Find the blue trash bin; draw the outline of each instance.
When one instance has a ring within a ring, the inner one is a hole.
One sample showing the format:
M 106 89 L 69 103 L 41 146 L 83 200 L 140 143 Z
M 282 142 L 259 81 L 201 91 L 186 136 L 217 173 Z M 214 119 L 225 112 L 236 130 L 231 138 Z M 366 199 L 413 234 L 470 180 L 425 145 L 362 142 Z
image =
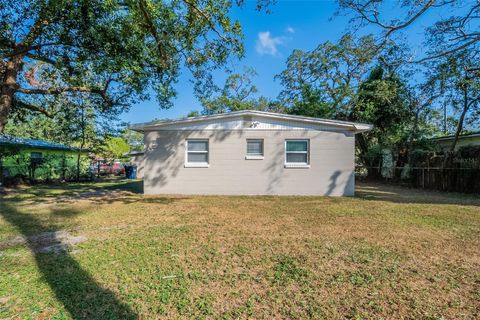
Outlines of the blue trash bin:
M 137 168 L 138 167 L 129 165 L 130 166 L 125 166 L 125 175 L 127 179 L 136 179 L 137 173 Z
M 135 166 L 131 166 L 130 175 L 129 179 L 136 179 L 137 177 L 137 167 Z

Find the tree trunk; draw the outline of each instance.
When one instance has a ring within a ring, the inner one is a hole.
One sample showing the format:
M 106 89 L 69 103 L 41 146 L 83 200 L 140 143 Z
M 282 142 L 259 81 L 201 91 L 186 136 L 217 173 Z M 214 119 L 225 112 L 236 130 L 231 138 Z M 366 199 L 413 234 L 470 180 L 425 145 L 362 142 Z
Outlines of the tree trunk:
M 466 114 L 468 111 L 470 106 L 469 102 L 468 93 L 468 86 L 464 84 L 463 91 L 463 109 L 460 117 L 458 121 L 454 139 L 448 153 L 446 153 L 444 158 L 443 165 L 443 178 L 442 176 L 444 190 L 446 190 L 447 184 L 446 177 L 446 173 L 445 169 L 449 163 L 452 157 L 455 150 L 456 145 L 457 145 L 460 134 L 463 129 L 463 125 Z
M 0 134 L 4 131 L 6 123 L 7 123 L 9 114 L 12 108 L 15 94 L 17 90 L 18 83 L 17 82 L 17 77 L 26 54 L 30 49 L 32 44 L 42 32 L 43 27 L 47 25 L 49 21 L 44 18 L 42 19 L 37 19 L 32 26 L 22 42 L 14 45 L 13 51 L 10 59 L 3 63 L 4 72 L 3 76 L 0 80 Z M 43 9 L 39 12 L 39 17 L 43 17 L 44 13 Z M 49 8 L 50 3 L 45 4 L 45 8 Z
M 443 132 L 446 136 L 448 130 L 447 129 L 447 103 L 448 102 L 444 101 L 443 106 Z
M 12 105 L 13 98 L 13 94 L 7 93 L 3 94 L 3 92 L 0 97 L 0 134 L 4 131 Z
M 76 180 L 79 181 L 80 181 L 80 164 L 81 154 L 85 144 L 85 139 L 83 136 L 82 140 L 77 156 L 77 161 L 76 176 Z
M 85 132 L 85 110 L 83 105 L 82 104 L 81 115 L 81 122 L 82 138 L 80 147 L 77 158 L 77 177 L 76 175 L 77 181 L 80 181 L 80 161 L 81 153 L 85 145 L 85 139 L 86 141 Z
M 3 155 L 0 150 L 0 193 L 1 195 L 1 190 L 4 178 L 3 167 Z
M 4 155 L 3 155 L 0 150 L 0 195 L 5 194 L 4 181 L 4 176 L 3 159 Z
M 80 165 L 81 151 L 79 151 L 77 155 L 77 159 L 76 172 L 76 180 L 77 182 L 80 181 Z
M 62 178 L 61 176 L 62 181 L 66 181 L 66 155 L 64 152 L 62 155 Z
M 2 81 L 0 84 L 0 133 L 2 133 L 8 120 L 8 117 L 12 107 L 17 85 L 17 76 L 21 66 L 24 56 L 24 54 L 15 54 L 15 51 L 12 58 L 4 64 L 4 68 L 5 68 Z M 23 45 L 16 48 L 17 52 L 24 50 Z
M 466 114 L 468 112 L 469 108 L 468 89 L 466 85 L 463 90 L 464 95 L 463 108 L 461 115 L 458 121 L 457 127 L 454 139 L 450 148 L 450 153 L 453 153 L 458 142 L 459 136 L 461 132 L 463 129 L 463 125 Z
M 356 144 L 358 147 L 360 151 L 360 153 L 359 157 L 362 163 L 366 166 L 370 165 L 366 160 L 366 155 L 368 151 L 368 144 L 363 134 L 359 134 L 355 136 Z

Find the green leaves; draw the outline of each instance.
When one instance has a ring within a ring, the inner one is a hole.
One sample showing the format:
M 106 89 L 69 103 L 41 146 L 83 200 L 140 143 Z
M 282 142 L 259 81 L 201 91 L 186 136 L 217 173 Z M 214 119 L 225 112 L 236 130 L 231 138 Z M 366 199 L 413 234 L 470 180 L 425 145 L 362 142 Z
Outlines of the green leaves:
M 360 160 L 372 162 L 370 149 L 378 144 L 388 148 L 403 148 L 419 136 L 419 132 L 425 129 L 425 112 L 416 92 L 407 88 L 405 79 L 400 77 L 402 73 L 397 73 L 391 62 L 402 51 L 395 47 L 390 47 L 379 57 L 379 50 L 372 35 L 355 38 L 350 33 L 340 39 L 338 43 L 325 42 L 312 51 L 306 52 L 295 50 L 287 60 L 287 68 L 278 76 L 284 88 L 279 97 L 289 113 L 308 116 L 370 123 L 374 125 L 374 130 L 358 136 L 357 143 Z
M 6 0 L 0 0 L 0 54 L 3 63 L 16 58 L 21 62 L 15 65 L 15 100 L 26 101 L 29 95 L 46 97 L 47 103 L 51 102 L 50 95 L 67 95 L 80 89 L 98 100 L 98 110 L 103 112 L 116 106 L 130 106 L 132 102 L 147 98 L 146 92 L 153 89 L 161 107 L 166 108 L 171 107 L 171 98 L 177 95 L 174 86 L 184 65 L 191 71 L 198 87 L 204 84 L 212 70 L 220 68 L 231 58 L 244 56 L 243 37 L 240 23 L 229 16 L 233 5 L 231 1 L 197 0 L 177 0 L 173 1 L 151 0 L 102 1 L 94 0 L 33 0 L 16 3 Z M 51 76 L 43 78 L 45 87 L 53 90 L 33 91 L 34 87 L 23 77 L 30 63 L 48 63 Z M 1 130 L 11 109 L 10 104 L 1 107 L 7 110 L 0 120 Z
M 115 160 L 124 158 L 126 153 L 130 152 L 130 147 L 129 145 L 123 138 L 119 137 L 113 137 L 106 140 L 102 153 L 104 154 L 107 159 L 110 159 Z
M 251 68 L 245 68 L 243 74 L 230 74 L 225 81 L 223 88 L 220 88 L 211 82 L 207 85 L 203 87 L 203 90 L 197 90 L 197 94 L 204 108 L 203 113 L 208 114 L 220 113 L 243 110 L 263 110 L 265 111 L 274 108 L 274 103 L 262 96 L 257 96 L 258 89 L 253 83 L 252 78 L 256 76 L 257 74 L 255 70 Z
M 403 138 L 402 134 L 404 126 L 411 129 L 411 124 L 415 116 L 408 103 L 407 92 L 404 83 L 393 74 L 385 75 L 382 67 L 375 67 L 371 72 L 368 78 L 360 86 L 358 93 L 358 100 L 354 108 L 353 116 L 356 121 L 368 122 L 374 125 L 373 132 L 366 134 L 370 139 L 374 138 L 372 142 L 387 146 L 400 143 Z
M 367 36 L 356 39 L 348 33 L 336 44 L 329 42 L 322 43 L 314 50 L 307 52 L 296 50 L 291 54 L 287 61 L 287 68 L 277 76 L 284 88 L 278 97 L 289 107 L 293 107 L 306 100 L 311 100 L 316 104 L 331 104 L 331 111 L 325 114 L 337 117 L 347 117 L 354 98 L 356 89 L 372 62 L 375 52 L 374 40 L 372 36 Z

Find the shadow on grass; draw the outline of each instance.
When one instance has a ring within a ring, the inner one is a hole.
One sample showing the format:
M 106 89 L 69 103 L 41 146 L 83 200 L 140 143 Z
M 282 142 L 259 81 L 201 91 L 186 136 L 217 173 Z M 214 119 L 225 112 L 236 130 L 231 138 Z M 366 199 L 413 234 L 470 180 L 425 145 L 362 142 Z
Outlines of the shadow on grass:
M 397 203 L 443 204 L 466 205 L 480 206 L 480 197 L 476 195 L 428 190 L 417 189 L 378 183 L 357 183 L 355 194 L 357 198 L 368 200 L 385 201 Z
M 92 203 L 99 205 L 105 204 L 120 203 L 124 204 L 145 203 L 166 205 L 181 200 L 189 199 L 189 197 L 175 196 L 176 195 L 166 196 L 143 196 L 143 181 L 127 180 L 119 180 L 116 182 L 107 184 L 101 183 L 88 183 L 65 185 L 60 185 L 36 186 L 14 190 L 11 194 L 4 197 L 5 200 L 19 203 L 18 206 L 36 204 L 44 204 L 53 203 L 57 204 L 64 203 L 70 203 L 82 200 L 87 200 Z M 58 212 L 53 213 L 61 216 L 72 216 L 73 214 L 67 210 L 59 210 Z
M 19 211 L 14 207 L 5 203 L 0 203 L 0 214 L 7 222 L 15 226 L 27 240 L 27 244 L 33 254 L 38 268 L 41 273 L 43 278 L 55 294 L 56 297 L 70 314 L 73 319 L 136 319 L 137 315 L 129 306 L 119 300 L 112 291 L 104 288 L 93 279 L 80 265 L 71 255 L 68 251 L 64 251 L 57 253 L 43 253 L 39 252 L 38 247 L 31 236 L 34 232 L 39 234 L 44 233 L 58 231 L 54 225 L 48 225 L 44 224 L 33 215 L 24 213 Z
M 120 183 L 108 186 L 105 187 L 106 190 L 117 190 L 126 191 L 137 194 L 143 194 L 144 192 L 143 184 L 143 180 L 127 180 Z
M 71 196 L 78 196 L 86 192 L 90 192 L 102 190 L 111 190 L 126 191 L 137 194 L 143 194 L 143 180 L 128 180 L 115 177 L 92 182 L 69 182 L 63 183 L 41 184 L 25 187 L 17 187 L 10 190 L 19 195 L 23 193 L 39 197 L 44 197 Z

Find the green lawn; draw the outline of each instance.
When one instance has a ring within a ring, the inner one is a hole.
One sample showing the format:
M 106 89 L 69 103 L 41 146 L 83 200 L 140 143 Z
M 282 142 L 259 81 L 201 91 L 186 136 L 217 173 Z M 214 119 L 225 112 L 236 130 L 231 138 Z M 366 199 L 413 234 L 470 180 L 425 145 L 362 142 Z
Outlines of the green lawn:
M 478 319 L 480 315 L 480 197 L 419 191 L 378 185 L 358 185 L 355 198 L 289 197 L 142 196 L 139 182 L 111 181 L 94 184 L 75 184 L 18 189 L 0 198 L 0 319 L 57 319 L 244 318 L 323 318 L 327 319 L 344 318 Z

